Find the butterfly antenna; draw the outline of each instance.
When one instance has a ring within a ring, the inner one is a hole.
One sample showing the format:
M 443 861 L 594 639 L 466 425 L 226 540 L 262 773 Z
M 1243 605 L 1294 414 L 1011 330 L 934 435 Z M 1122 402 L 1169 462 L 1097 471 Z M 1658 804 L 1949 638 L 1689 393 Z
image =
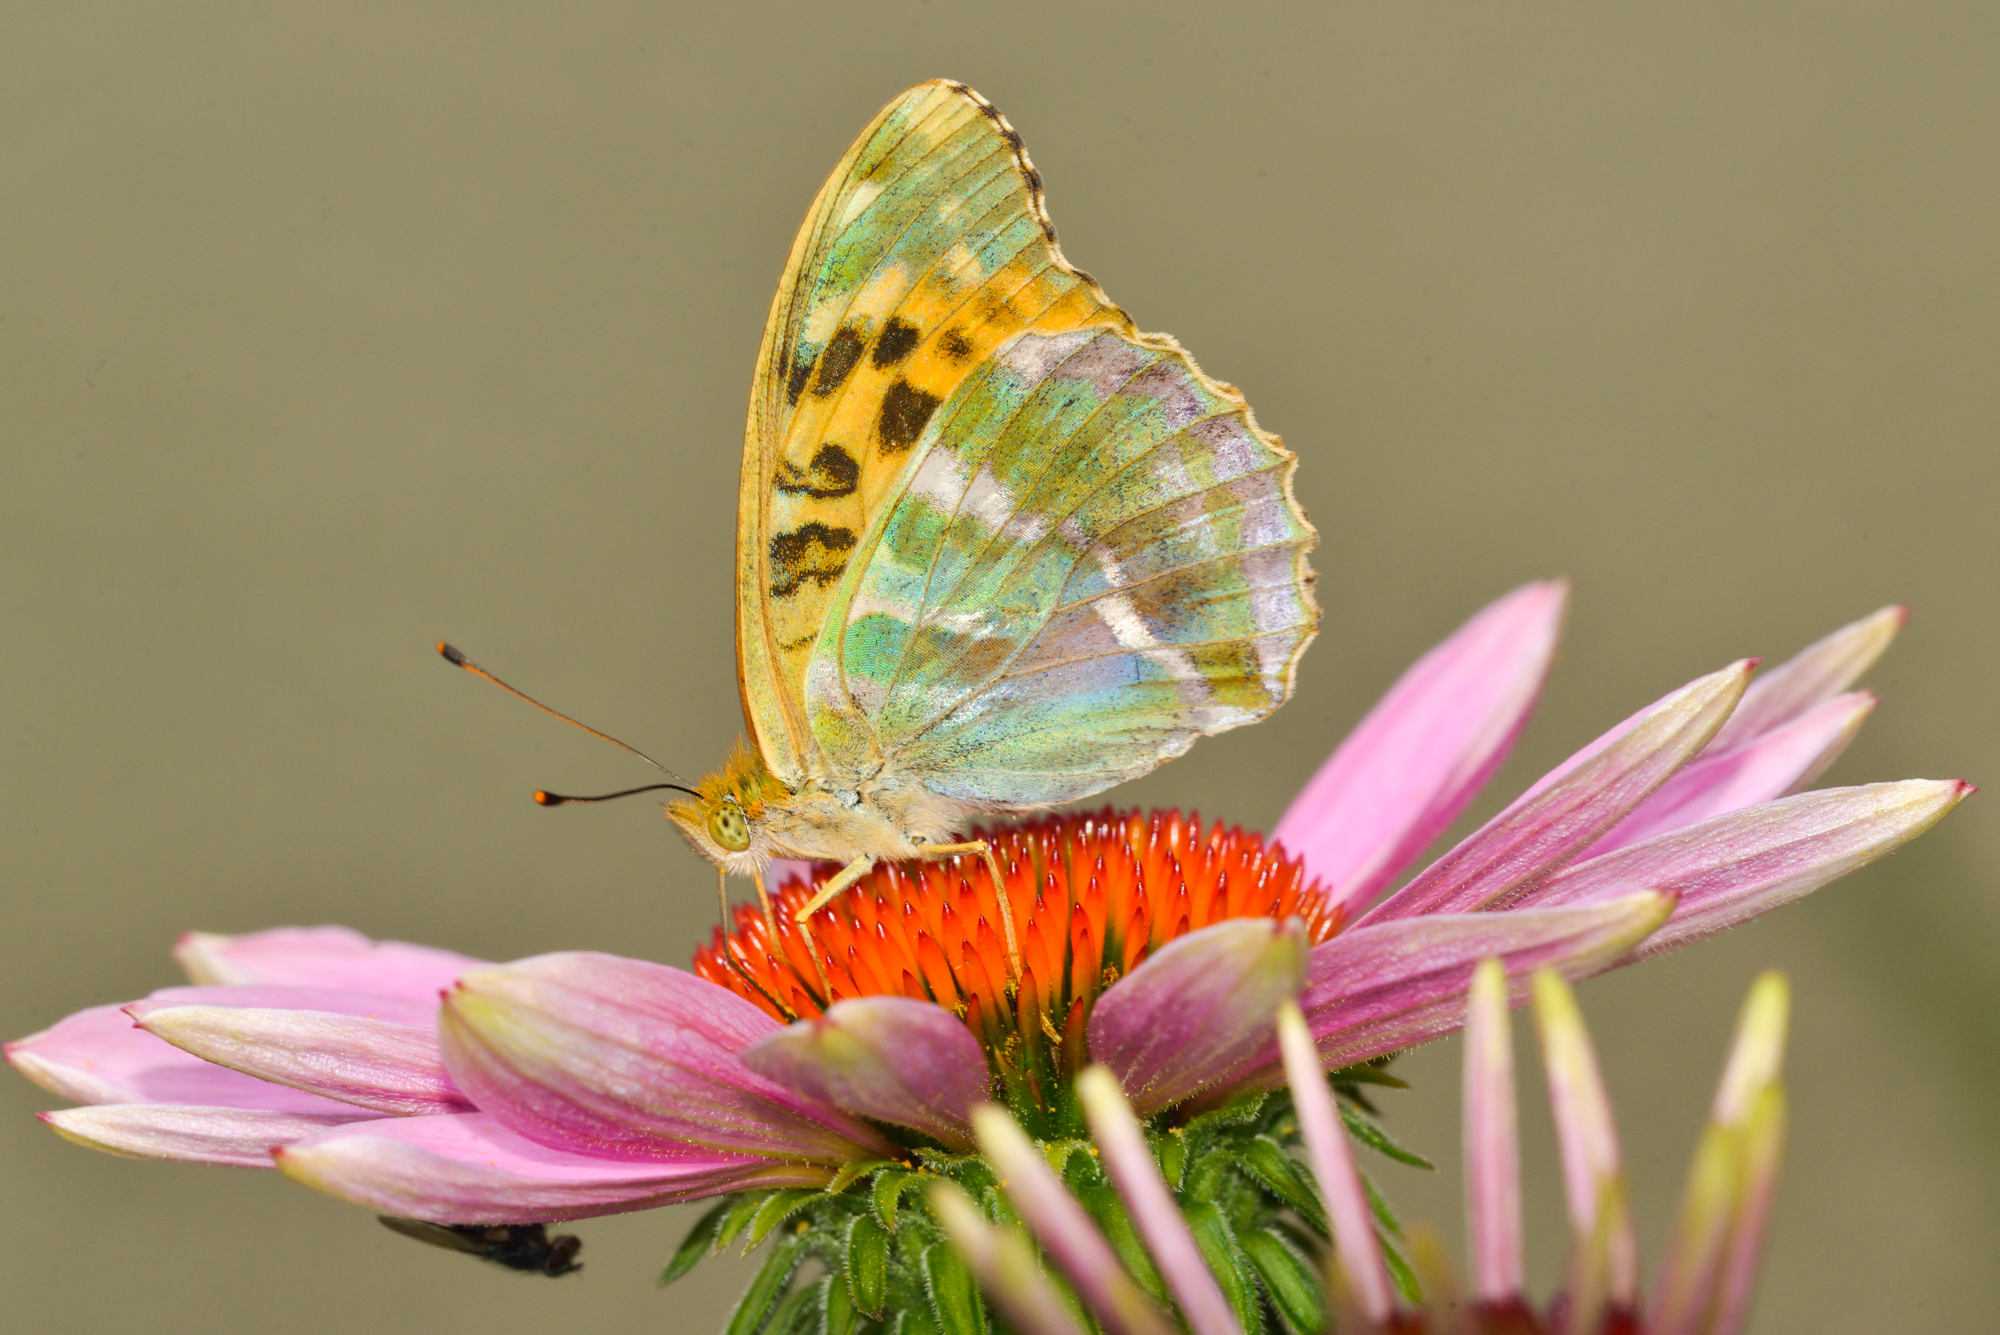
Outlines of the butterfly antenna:
M 631 754 L 673 779 L 674 783 L 653 785 L 595 797 L 574 797 L 538 792 L 535 799 L 544 805 L 555 806 L 570 802 L 597 802 L 660 788 L 674 788 L 699 796 L 678 774 L 632 746 L 545 705 L 478 666 L 453 645 L 440 641 L 436 649 L 446 661 L 484 679 L 544 713 L 578 728 Z
M 699 798 L 701 793 L 684 785 L 671 783 L 660 783 L 594 796 L 564 795 L 538 789 L 533 795 L 536 802 L 544 806 L 551 807 L 574 803 L 584 804 L 608 801 L 644 792 L 669 789 L 681 791 Z

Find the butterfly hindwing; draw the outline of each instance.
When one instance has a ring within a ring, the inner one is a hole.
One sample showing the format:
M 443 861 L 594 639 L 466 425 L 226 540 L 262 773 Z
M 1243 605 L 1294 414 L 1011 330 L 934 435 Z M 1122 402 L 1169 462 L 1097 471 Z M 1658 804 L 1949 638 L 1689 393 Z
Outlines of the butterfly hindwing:
M 772 773 L 791 785 L 820 767 L 820 749 L 804 707 L 804 680 L 828 606 L 938 411 L 1001 345 L 1029 328 L 1047 334 L 1100 327 L 1130 333 L 1132 325 L 1091 280 L 1063 262 L 1043 206 L 1039 179 L 1013 130 L 982 98 L 960 85 L 937 81 L 914 88 L 884 109 L 856 141 L 815 201 L 797 240 L 768 322 L 752 396 L 739 510 L 738 650 L 745 709 Z
M 1033 806 L 1080 798 L 1150 770 L 1201 736 L 1257 720 L 1282 703 L 1317 619 L 1305 557 L 1315 536 L 1290 494 L 1294 456 L 1255 426 L 1240 394 L 1205 377 L 1173 340 L 1101 327 L 1059 334 L 1019 333 L 965 379 L 927 426 L 887 513 L 852 554 L 861 570 L 833 596 L 807 679 L 807 716 L 830 763 L 857 771 L 879 762 L 951 798 L 988 807 Z

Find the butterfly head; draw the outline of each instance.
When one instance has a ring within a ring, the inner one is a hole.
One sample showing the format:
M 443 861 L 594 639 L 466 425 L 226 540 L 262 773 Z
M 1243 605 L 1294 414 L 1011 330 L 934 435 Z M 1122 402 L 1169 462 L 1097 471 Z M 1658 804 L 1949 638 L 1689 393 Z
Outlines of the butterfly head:
M 789 791 L 773 776 L 757 754 L 740 742 L 727 764 L 702 780 L 694 794 L 665 804 L 665 812 L 697 852 L 732 873 L 747 874 L 767 863 L 776 854 L 764 837 L 764 825 L 771 808 L 789 796 Z

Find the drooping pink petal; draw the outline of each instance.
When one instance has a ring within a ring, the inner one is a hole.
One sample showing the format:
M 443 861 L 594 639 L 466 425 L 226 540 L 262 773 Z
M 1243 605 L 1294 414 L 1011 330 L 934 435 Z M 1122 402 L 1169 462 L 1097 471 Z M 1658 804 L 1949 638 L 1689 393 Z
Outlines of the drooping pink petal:
M 1782 974 L 1766 973 L 1756 981 L 1744 1006 L 1725 1074 L 1714 1100 L 1709 1121 L 1689 1175 L 1675 1234 L 1655 1288 L 1648 1329 L 1658 1335 L 1706 1335 L 1710 1332 L 1734 1332 L 1741 1325 L 1776 1176 L 1784 1129 L 1784 1103 L 1779 1077 L 1789 1010 L 1789 990 Z
M 1247 1059 L 1271 1046 L 1271 1022 L 1279 1003 L 1296 997 L 1305 979 L 1309 949 L 1301 923 L 1259 917 L 1223 921 L 1169 942 L 1101 996 L 1088 1022 L 1087 1035 L 1091 1056 L 1115 1073 L 1140 1116 L 1148 1116 L 1184 1099 L 1239 1079 Z
M 1572 859 L 1648 797 L 1708 741 L 1740 697 L 1753 663 L 1747 660 L 1686 685 L 1592 743 L 1431 866 L 1359 919 L 1363 925 L 1426 914 L 1466 912 L 1505 904 Z
M 1487 607 L 1411 667 L 1326 761 L 1290 806 L 1273 833 L 1273 840 L 1303 858 L 1308 872 L 1330 887 L 1335 903 L 1365 904 L 1453 821 L 1504 760 L 1531 712 L 1555 649 L 1567 595 L 1566 580 L 1525 585 Z
M 855 1118 L 752 1072 L 740 1058 L 745 1048 L 782 1030 L 778 1022 L 735 994 L 679 969 L 610 955 L 580 952 L 549 955 L 467 971 L 449 994 L 439 1023 L 446 1065 L 457 1085 L 480 1107 L 523 1136 L 542 1144 L 623 1159 L 696 1158 L 708 1151 L 760 1154 L 824 1164 L 887 1156 L 894 1151 L 880 1134 Z
M 347 1117 L 356 1113 L 350 1105 L 264 1081 L 203 1061 L 138 1028 L 121 1006 L 94 1007 L 71 1015 L 45 1031 L 5 1045 L 6 1058 L 32 1082 L 63 1097 L 85 1104 L 157 1103 Z
M 171 952 L 197 985 L 255 986 L 264 985 L 333 989 L 435 1005 L 439 993 L 464 969 L 485 962 L 453 952 L 399 941 L 375 941 L 345 926 L 287 927 L 237 935 L 184 932 Z
M 1075 1088 L 1103 1162 L 1134 1223 L 1195 1335 L 1240 1335 L 1241 1326 L 1201 1254 L 1196 1241 L 1161 1172 L 1132 1109 L 1110 1068 L 1093 1064 L 1078 1077 Z
M 1809 792 L 1717 818 L 1573 865 L 1545 882 L 1524 901 L 1534 907 L 1586 903 L 1636 884 L 1675 894 L 1679 900 L 1668 923 L 1638 946 L 1632 958 L 1650 957 L 1780 907 L 1889 852 L 1928 829 L 1975 789 L 1960 781 L 1909 780 Z
M 1112 1335 L 1170 1335 L 1172 1329 L 1165 1317 L 1125 1271 L 1100 1231 L 1048 1166 L 1048 1162 L 1006 1111 L 993 1104 L 979 1104 L 972 1113 L 978 1146 L 1001 1179 L 1004 1192 L 1062 1270 L 1069 1276 L 1085 1303 Z
M 1535 1007 L 1561 1161 L 1575 1253 L 1567 1290 L 1571 1304 L 1587 1315 L 1596 1313 L 1604 1301 L 1625 1312 L 1635 1309 L 1638 1294 L 1637 1249 L 1623 1189 L 1622 1166 L 1611 1109 L 1580 1012 L 1570 988 L 1554 970 L 1538 969 L 1533 978 Z M 1592 1314 L 1578 1319 L 1578 1329 L 1597 1329 Z
M 1521 1301 L 1524 1282 L 1518 1131 L 1506 973 L 1499 960 L 1488 958 L 1476 968 L 1468 1001 L 1465 1043 L 1463 1131 L 1467 1186 L 1466 1199 L 1474 1293 L 1480 1302 L 1498 1307 Z
M 999 1305 L 1014 1329 L 1025 1335 L 1085 1335 L 1083 1330 L 1043 1273 L 1032 1248 L 1020 1234 L 1001 1230 L 987 1221 L 964 1191 L 950 1180 L 936 1180 L 929 1189 L 927 1199 L 945 1235 L 989 1297 Z
M 375 1120 L 375 1115 L 351 1106 L 341 1113 L 324 1114 L 193 1105 L 123 1103 L 39 1113 L 38 1117 L 65 1138 L 86 1147 L 130 1157 L 230 1166 L 272 1168 L 272 1152 L 278 1148 L 343 1124 Z
M 1316 948 L 1302 1004 L 1325 1065 L 1334 1068 L 1393 1052 L 1456 1030 L 1461 1025 L 1473 969 L 1484 957 L 1500 957 L 1510 980 L 1511 996 L 1517 1001 L 1526 994 L 1525 976 L 1544 964 L 1577 979 L 1608 968 L 1659 926 L 1672 908 L 1671 896 L 1641 891 L 1586 905 L 1408 919 L 1344 933 Z
M 1783 663 L 1763 673 L 1750 685 L 1737 709 L 1710 745 L 1717 754 L 1743 745 L 1750 740 L 1800 716 L 1848 689 L 1885 651 L 1907 619 L 1907 608 L 1893 605 L 1831 633 Z
M 1287 1001 L 1276 1016 L 1277 1036 L 1300 1130 L 1331 1225 L 1338 1258 L 1366 1318 L 1377 1327 L 1386 1326 L 1395 1313 L 1394 1293 L 1374 1227 L 1373 1214 L 1360 1179 L 1346 1132 L 1327 1085 L 1312 1034 L 1297 1004 Z
M 489 1115 L 476 1113 L 387 1119 L 328 1131 L 285 1147 L 277 1156 L 278 1166 L 290 1178 L 341 1199 L 400 1216 L 440 1223 L 528 1223 L 583 1218 L 655 1207 L 753 1187 L 821 1185 L 830 1178 L 826 1168 L 743 1155 L 697 1154 L 678 1160 L 614 1160 L 550 1148 L 514 1134 Z
M 1589 848 L 1589 856 L 1596 857 L 1675 829 L 1782 797 L 1805 787 L 1846 748 L 1876 704 L 1875 697 L 1864 691 L 1836 697 L 1763 733 L 1734 750 L 1718 753 L 1713 746 L 1676 774 L 1633 813 Z
M 873 996 L 836 1002 L 822 1018 L 800 1021 L 757 1042 L 741 1054 L 749 1069 L 807 1097 L 873 1119 L 915 1129 L 957 1150 L 972 1147 L 971 1107 L 991 1097 L 991 1079 L 985 1056 L 963 1021 L 937 1005 L 897 996 Z
M 315 1011 L 204 1005 L 155 1005 L 129 1008 L 145 1030 L 200 1058 L 258 1078 L 388 1114 L 405 1115 L 469 1111 L 472 1105 L 457 1090 L 444 1069 L 435 1025 L 419 1027 L 372 1018 Z
M 397 941 L 375 941 L 344 926 L 278 928 L 235 936 L 193 932 L 183 934 L 172 953 L 194 983 L 230 985 L 270 984 L 343 989 L 433 1004 L 460 972 L 484 962 L 451 952 Z
M 438 1012 L 438 999 L 435 994 L 421 1001 L 324 986 L 267 985 L 197 986 L 162 988 L 123 1008 L 136 1019 L 162 1007 L 191 1005 L 321 1012 L 334 1015 L 360 1017 L 413 1027 L 434 1027 Z

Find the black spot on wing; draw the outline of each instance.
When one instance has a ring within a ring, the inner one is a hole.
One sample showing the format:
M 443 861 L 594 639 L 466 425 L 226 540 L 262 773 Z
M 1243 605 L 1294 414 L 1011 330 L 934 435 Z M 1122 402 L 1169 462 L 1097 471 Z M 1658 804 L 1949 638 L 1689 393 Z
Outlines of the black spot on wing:
M 974 353 L 974 347 L 959 330 L 953 329 L 946 332 L 940 341 L 940 348 L 952 361 L 962 363 Z
M 813 368 L 815 358 L 803 349 L 799 349 L 795 354 L 795 360 L 788 373 L 786 385 L 786 396 L 788 405 L 795 407 Z
M 921 332 L 914 326 L 892 316 L 878 337 L 871 358 L 873 366 L 879 369 L 893 365 L 905 358 L 921 339 Z
M 818 375 L 812 390 L 813 396 L 825 398 L 838 389 L 859 361 L 866 345 L 864 337 L 851 326 L 842 326 L 834 335 L 820 359 Z
M 775 535 L 769 540 L 768 549 L 773 571 L 770 593 L 775 598 L 789 598 L 808 582 L 822 588 L 838 579 L 845 570 L 848 558 L 845 554 L 855 546 L 856 539 L 852 529 L 810 521 L 796 529 Z
M 941 401 L 940 397 L 915 388 L 907 380 L 899 379 L 889 388 L 883 400 L 878 426 L 882 449 L 887 453 L 901 453 L 914 445 Z
M 794 495 L 802 494 L 821 499 L 839 498 L 853 494 L 858 486 L 859 465 L 853 456 L 837 444 L 827 443 L 822 445 L 804 471 L 788 461 L 778 463 L 773 485 L 778 491 Z

